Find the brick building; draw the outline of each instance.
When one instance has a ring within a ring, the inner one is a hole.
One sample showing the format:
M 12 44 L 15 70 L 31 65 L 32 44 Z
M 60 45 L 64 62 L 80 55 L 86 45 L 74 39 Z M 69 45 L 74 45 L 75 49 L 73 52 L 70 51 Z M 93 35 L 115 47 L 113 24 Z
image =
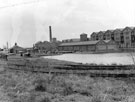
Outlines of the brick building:
M 118 51 L 118 47 L 116 43 L 114 42 L 116 41 L 110 40 L 97 40 L 95 41 L 85 41 L 77 42 L 63 43 L 59 45 L 59 51 L 65 51 L 80 52 L 86 52 L 84 51 L 89 52 L 101 52 L 114 51 Z
M 119 48 L 134 48 L 135 46 L 135 27 L 126 27 L 122 29 L 119 29 L 111 30 L 96 32 L 97 33 L 93 32 L 91 35 L 91 39 L 92 41 L 99 40 L 113 40 L 118 44 Z

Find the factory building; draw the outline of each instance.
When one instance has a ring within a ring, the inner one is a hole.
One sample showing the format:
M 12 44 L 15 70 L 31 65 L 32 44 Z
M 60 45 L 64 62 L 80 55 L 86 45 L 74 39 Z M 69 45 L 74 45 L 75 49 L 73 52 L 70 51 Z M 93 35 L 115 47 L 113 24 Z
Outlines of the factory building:
M 92 41 L 99 40 L 114 40 L 117 44 L 119 47 L 120 48 L 135 48 L 135 27 L 124 27 L 126 28 L 111 30 L 97 32 L 93 32 L 91 35 L 91 39 Z
M 134 51 L 135 45 L 135 27 L 124 27 L 126 28 L 111 30 L 101 31 L 97 32 L 93 32 L 90 37 L 91 38 L 88 38 L 86 33 L 84 33 L 80 34 L 80 38 L 76 38 L 70 39 L 62 40 L 62 42 L 57 44 L 58 47 L 57 47 L 59 51 L 63 51 L 76 52 L 81 52 L 85 51 L 92 52 L 105 52 L 118 51 L 122 51 L 126 49 L 133 49 Z M 37 48 L 42 51 L 46 50 L 46 46 L 52 46 L 44 42 L 40 42 L 35 44 L 36 48 Z M 50 43 L 58 42 L 56 38 L 52 38 L 52 35 L 51 26 L 49 26 Z
M 118 51 L 118 47 L 116 42 L 113 40 L 101 40 L 103 39 L 91 41 L 90 39 L 90 41 L 86 41 L 86 36 L 87 38 L 86 33 L 84 38 L 84 35 L 82 38 L 83 33 L 82 35 L 81 33 L 80 40 L 79 42 L 64 42 L 59 45 L 58 49 L 60 52 L 64 51 L 65 53 L 65 51 L 69 52 L 67 51 L 72 52 L 86 52 L 84 51 L 89 52 L 103 52 L 114 51 Z
M 135 27 L 124 27 L 126 28 L 112 30 L 102 31 L 97 32 L 93 32 L 90 37 L 91 38 L 87 38 L 87 34 L 84 33 L 80 35 L 80 41 L 76 42 L 69 40 L 71 39 L 63 41 L 61 45 L 59 46 L 59 50 L 62 51 L 62 50 L 65 51 L 96 51 L 94 52 L 103 51 L 116 51 L 126 49 L 130 49 L 134 50 L 135 46 Z

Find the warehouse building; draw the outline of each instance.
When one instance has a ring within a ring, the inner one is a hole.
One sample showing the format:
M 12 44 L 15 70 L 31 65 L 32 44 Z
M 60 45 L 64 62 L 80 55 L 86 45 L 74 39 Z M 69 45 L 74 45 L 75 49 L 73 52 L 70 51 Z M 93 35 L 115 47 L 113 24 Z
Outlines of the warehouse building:
M 118 51 L 118 47 L 116 43 L 114 42 L 116 41 L 110 40 L 98 40 L 94 41 L 85 41 L 77 42 L 63 43 L 59 45 L 59 51 L 68 51 L 72 52 L 70 51 L 75 52 L 79 52 L 77 51 L 82 52 L 86 52 L 84 51 L 89 52 L 103 52 L 114 51 Z

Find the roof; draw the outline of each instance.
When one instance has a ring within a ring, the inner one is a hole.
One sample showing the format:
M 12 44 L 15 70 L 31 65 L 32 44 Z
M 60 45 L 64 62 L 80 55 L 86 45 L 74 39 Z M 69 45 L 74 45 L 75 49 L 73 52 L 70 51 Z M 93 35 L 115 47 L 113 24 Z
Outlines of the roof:
M 79 42 L 75 42 L 63 43 L 58 46 L 68 46 L 81 45 L 95 45 L 102 40 L 96 40 L 98 41 L 87 41 Z M 103 40 L 105 43 L 109 43 L 110 41 L 114 41 L 112 40 Z
M 114 32 L 120 32 L 125 28 L 118 28 L 113 31 Z
M 90 35 L 92 36 L 93 35 L 97 35 L 98 32 L 94 32 Z
M 9 49 L 25 49 L 17 45 L 15 45 Z
M 132 27 L 125 27 L 127 28 L 134 29 L 135 27 L 131 26 Z
M 35 43 L 35 45 L 43 42 L 41 41 L 39 41 Z
M 80 45 L 93 45 L 98 44 L 96 43 L 100 41 L 98 40 L 96 41 L 89 41 L 77 42 L 64 43 L 63 43 L 58 46 L 67 46 Z
M 73 42 L 81 41 L 80 40 L 80 38 L 77 38 L 73 39 L 69 39 Z
M 104 40 L 104 42 L 108 43 L 109 42 L 112 40 Z
M 88 35 L 86 33 L 82 33 L 79 35 Z

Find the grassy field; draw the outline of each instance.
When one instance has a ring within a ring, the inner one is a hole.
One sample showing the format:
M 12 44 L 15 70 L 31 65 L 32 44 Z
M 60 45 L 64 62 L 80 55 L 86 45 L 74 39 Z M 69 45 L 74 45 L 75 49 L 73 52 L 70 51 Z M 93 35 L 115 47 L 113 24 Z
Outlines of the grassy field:
M 107 78 L 97 77 L 93 78 L 86 75 L 79 75 L 69 74 L 63 75 L 57 74 L 51 74 L 37 73 L 22 71 L 4 70 L 3 66 L 7 63 L 4 61 L 0 61 L 0 102 L 135 102 L 135 78 Z M 45 59 L 48 63 L 52 62 L 50 63 L 56 64 L 56 62 L 60 64 L 67 64 L 67 62 L 62 61 L 64 62 L 53 60 Z M 34 63 L 33 61 L 35 67 L 45 62 L 43 61 L 42 63 L 41 59 L 36 59 L 39 61 Z M 18 59 L 20 65 L 25 63 L 26 64 L 21 58 L 21 60 L 17 57 L 14 59 Z M 11 61 L 11 63 L 18 64 L 16 61 L 13 61 L 13 57 Z M 35 61 L 35 59 L 31 58 L 28 60 Z
M 14 71 L 9 71 L 7 70 L 0 73 L 0 102 L 135 102 L 135 82 L 134 78 L 131 79 L 127 78 L 123 79 L 107 78 L 92 78 L 88 76 L 71 75 L 57 75 L 45 74 L 37 73 L 27 72 L 18 71 L 20 72 Z

